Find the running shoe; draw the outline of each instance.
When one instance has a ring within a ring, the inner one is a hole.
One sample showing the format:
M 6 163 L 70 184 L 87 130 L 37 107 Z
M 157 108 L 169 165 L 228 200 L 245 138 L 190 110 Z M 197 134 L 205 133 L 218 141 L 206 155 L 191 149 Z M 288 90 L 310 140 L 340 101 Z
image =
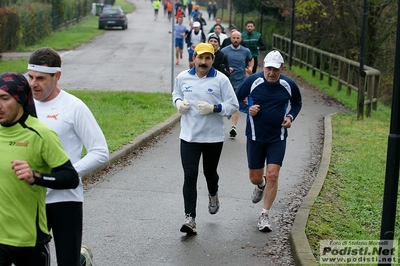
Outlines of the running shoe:
M 257 203 L 263 198 L 263 194 L 265 187 L 261 188 L 257 185 L 255 185 L 251 198 L 253 203 Z M 265 177 L 266 176 L 262 177 L 265 178 Z
M 180 64 L 179 63 L 179 60 L 176 60 L 176 65 Z
M 235 138 L 237 134 L 236 130 L 236 126 L 232 125 L 231 129 L 229 133 L 230 133 L 230 138 Z
M 91 249 L 88 245 L 83 244 L 81 247 L 81 254 L 84 258 L 85 256 L 86 264 L 84 265 L 89 266 L 94 266 L 93 259 L 93 253 Z
M 208 209 L 210 214 L 215 214 L 217 213 L 219 209 L 219 206 L 218 191 L 215 196 L 208 195 L 209 197 L 209 202 Z
M 188 214 L 186 214 L 185 221 L 185 222 L 182 226 L 180 230 L 181 232 L 189 234 L 197 234 L 196 224 L 194 219 Z
M 271 225 L 269 221 L 269 215 L 266 213 L 261 213 L 259 217 L 258 226 L 259 231 L 266 232 L 271 232 Z

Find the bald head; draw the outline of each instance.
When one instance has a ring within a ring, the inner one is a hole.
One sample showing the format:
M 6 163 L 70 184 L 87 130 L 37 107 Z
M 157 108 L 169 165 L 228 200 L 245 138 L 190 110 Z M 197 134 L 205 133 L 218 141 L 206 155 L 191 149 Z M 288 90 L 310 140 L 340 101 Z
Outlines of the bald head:
M 236 31 L 231 33 L 231 37 L 230 37 L 232 45 L 236 48 L 239 47 L 242 40 L 241 33 L 238 31 Z

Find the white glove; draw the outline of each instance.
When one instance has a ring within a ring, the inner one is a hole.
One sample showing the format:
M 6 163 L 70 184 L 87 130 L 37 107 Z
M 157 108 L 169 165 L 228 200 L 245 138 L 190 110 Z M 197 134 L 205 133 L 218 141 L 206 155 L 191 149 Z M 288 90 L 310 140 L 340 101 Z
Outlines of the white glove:
M 177 100 L 176 102 L 176 106 L 178 110 L 179 113 L 182 114 L 186 114 L 190 107 L 190 103 L 187 101 Z
M 214 107 L 214 105 L 208 103 L 203 101 L 198 101 L 198 108 L 200 112 L 200 114 L 205 115 L 213 113 Z

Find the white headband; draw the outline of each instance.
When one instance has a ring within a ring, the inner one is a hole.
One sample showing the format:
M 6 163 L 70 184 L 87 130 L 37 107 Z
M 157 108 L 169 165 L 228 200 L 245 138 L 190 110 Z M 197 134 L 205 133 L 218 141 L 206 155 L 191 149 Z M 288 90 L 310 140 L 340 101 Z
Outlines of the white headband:
M 54 74 L 60 71 L 61 71 L 61 67 L 51 67 L 38 65 L 32 64 L 28 64 L 28 70 L 31 70 L 46 73 Z

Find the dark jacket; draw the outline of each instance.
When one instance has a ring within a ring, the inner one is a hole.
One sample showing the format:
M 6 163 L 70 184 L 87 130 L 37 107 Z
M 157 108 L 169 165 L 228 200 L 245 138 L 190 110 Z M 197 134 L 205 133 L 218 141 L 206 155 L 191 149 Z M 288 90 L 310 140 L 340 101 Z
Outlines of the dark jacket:
M 198 21 L 199 22 L 201 26 L 200 27 L 200 28 L 203 32 L 203 26 L 207 25 L 207 24 L 204 18 L 199 16 L 196 21 Z
M 228 58 L 227 57 L 224 53 L 219 50 L 215 53 L 215 60 L 213 64 L 213 67 L 224 74 L 229 78 L 230 75 Z
M 266 45 L 262 38 L 261 37 L 261 33 L 253 31 L 253 32 L 249 34 L 247 31 L 242 33 L 242 40 L 244 41 L 245 45 L 245 47 L 249 48 L 251 52 L 253 57 L 258 57 L 260 53 L 258 52 L 261 51 L 265 51 L 266 49 Z

